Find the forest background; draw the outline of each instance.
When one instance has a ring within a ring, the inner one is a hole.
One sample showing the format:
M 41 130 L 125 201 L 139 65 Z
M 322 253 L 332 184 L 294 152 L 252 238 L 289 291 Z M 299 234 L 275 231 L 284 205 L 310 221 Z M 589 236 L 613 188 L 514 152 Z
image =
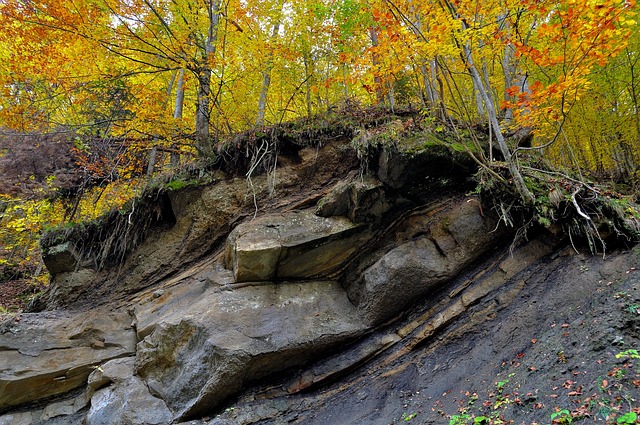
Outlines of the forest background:
M 466 152 L 479 164 L 478 183 L 497 182 L 507 183 L 524 205 L 532 206 L 539 224 L 550 225 L 555 218 L 552 207 L 564 200 L 587 222 L 590 213 L 579 205 L 579 196 L 603 196 L 615 203 L 623 215 L 639 218 L 633 206 L 640 193 L 640 39 L 633 0 L 73 0 L 0 0 L 0 159 L 5 177 L 0 187 L 0 281 L 22 279 L 28 295 L 47 282 L 37 242 L 43 230 L 95 219 L 113 209 L 121 208 L 158 176 L 175 173 L 196 162 L 213 164 L 242 131 L 258 134 L 269 126 L 295 120 L 313 126 L 318 118 L 363 106 L 415 111 L 410 119 L 393 121 L 384 131 L 398 144 L 407 130 L 436 136 L 453 149 Z M 372 141 L 371 133 L 364 127 L 355 130 L 360 144 Z

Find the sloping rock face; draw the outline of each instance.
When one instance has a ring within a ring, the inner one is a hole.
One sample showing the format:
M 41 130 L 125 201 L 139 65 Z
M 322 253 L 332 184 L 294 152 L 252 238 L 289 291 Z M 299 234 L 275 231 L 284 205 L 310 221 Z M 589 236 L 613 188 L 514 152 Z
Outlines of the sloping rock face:
M 271 180 L 264 175 L 257 175 L 252 178 L 253 189 L 249 189 L 245 178 L 230 175 L 216 176 L 210 186 L 190 187 L 177 191 L 168 190 L 162 194 L 152 196 L 150 202 L 158 198 L 159 207 L 171 220 L 162 222 L 145 233 L 146 240 L 116 266 L 98 270 L 82 259 L 77 258 L 77 250 L 63 250 L 65 241 L 56 241 L 53 247 L 43 247 L 46 252 L 51 248 L 61 255 L 52 255 L 50 263 L 61 271 L 82 267 L 76 272 L 72 271 L 53 273 L 51 285 L 33 306 L 32 311 L 85 308 L 128 297 L 182 271 L 186 265 L 215 254 L 225 243 L 228 234 L 240 223 L 255 215 L 254 198 L 260 204 L 258 216 L 276 212 L 289 211 L 315 205 L 315 201 L 358 165 L 356 153 L 344 149 L 344 144 L 334 143 L 317 148 L 305 148 L 298 151 L 293 159 L 282 154 L 278 157 L 284 164 L 278 164 L 277 189 L 273 194 Z M 285 166 L 293 161 L 296 166 Z M 244 175 L 245 171 L 238 170 L 239 175 Z
M 331 349 L 362 334 L 366 329 L 339 284 L 331 281 L 311 281 L 302 283 L 263 284 L 256 286 L 246 286 L 236 289 L 210 286 L 186 312 L 175 310 L 152 300 L 138 311 L 139 326 L 153 327 L 153 331 L 137 345 L 136 372 L 148 385 L 151 391 L 162 398 L 178 418 L 188 418 L 205 414 L 212 406 L 216 406 L 250 382 L 280 371 L 292 368 L 304 363 L 323 351 Z M 154 312 L 151 318 L 147 312 Z
M 341 181 L 324 197 L 318 203 L 315 214 L 321 217 L 345 216 L 356 223 L 367 223 L 378 222 L 391 208 L 393 204 L 397 203 L 398 199 L 389 199 L 389 194 L 385 189 L 384 184 L 372 176 L 361 176 L 357 173 L 352 173 Z
M 430 199 L 428 191 L 413 199 L 411 190 L 397 190 L 411 183 L 393 170 L 396 159 L 384 156 L 378 174 L 363 176 L 348 167 L 336 171 L 332 163 L 314 164 L 315 153 L 302 151 L 293 169 L 281 168 L 282 198 L 266 198 L 269 185 L 266 175 L 253 177 L 256 199 L 268 205 L 254 217 L 253 193 L 246 193 L 246 181 L 232 178 L 205 187 L 167 194 L 173 223 L 152 233 L 117 270 L 97 270 L 87 266 L 73 271 L 64 250 L 54 279 L 41 304 L 49 310 L 2 322 L 0 338 L 0 424 L 85 422 L 89 424 L 165 424 L 200 418 L 220 412 L 228 402 L 251 387 L 259 388 L 253 399 L 286 398 L 322 386 L 389 352 L 398 357 L 411 351 L 497 293 L 531 265 L 553 250 L 552 244 L 531 242 L 511 259 L 493 252 L 508 233 L 478 198 L 458 194 Z M 272 406 L 243 417 L 229 415 L 219 418 L 236 423 L 255 422 L 285 413 Z M 415 155 L 409 155 L 412 180 L 428 188 L 431 170 L 420 170 Z M 507 305 L 523 288 L 519 286 L 501 298 Z M 422 309 L 408 320 L 404 320 L 417 305 Z M 338 148 L 328 158 L 339 163 Z
M 417 235 L 393 248 L 363 272 L 359 278 L 345 283 L 350 297 L 367 323 L 375 325 L 391 318 L 406 307 L 430 293 L 437 293 L 445 284 L 453 279 L 466 267 L 492 248 L 500 239 L 501 232 L 492 233 L 497 227 L 496 219 L 492 216 L 485 216 L 478 198 L 468 198 L 442 212 L 423 220 Z
M 87 394 L 91 401 L 91 405 L 86 418 L 87 424 L 98 425 L 122 424 L 141 425 L 146 424 L 151 425 L 171 423 L 173 415 L 161 398 L 152 396 L 145 382 L 134 375 L 135 367 L 135 358 L 129 357 L 109 361 L 93 371 L 88 379 Z

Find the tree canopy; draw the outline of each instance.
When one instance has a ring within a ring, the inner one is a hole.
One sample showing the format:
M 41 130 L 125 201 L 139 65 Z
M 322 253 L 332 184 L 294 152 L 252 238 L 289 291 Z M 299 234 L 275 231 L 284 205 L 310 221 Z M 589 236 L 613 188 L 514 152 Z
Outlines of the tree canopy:
M 524 203 L 534 203 L 536 197 L 523 176 L 523 158 L 535 152 L 567 174 L 620 178 L 636 186 L 640 180 L 640 120 L 638 110 L 640 91 L 640 33 L 636 28 L 636 0 L 116 0 L 17 0 L 0 2 L 0 127 L 5 134 L 30 132 L 68 134 L 77 162 L 94 181 L 114 182 L 120 178 L 134 178 L 193 157 L 212 158 L 220 141 L 236 132 L 314 115 L 351 102 L 394 109 L 406 105 L 418 110 L 434 128 L 486 128 L 493 149 L 468 151 L 489 174 L 512 181 Z M 98 215 L 100 201 L 82 207 L 79 202 L 64 216 L 58 212 L 54 222 Z M 133 193 L 135 185 L 131 180 L 113 193 L 117 205 Z M 17 203 L 4 211 L 21 211 L 16 217 L 50 209 Z M 92 198 L 101 201 L 103 186 Z M 95 210 L 85 216 L 77 210 Z

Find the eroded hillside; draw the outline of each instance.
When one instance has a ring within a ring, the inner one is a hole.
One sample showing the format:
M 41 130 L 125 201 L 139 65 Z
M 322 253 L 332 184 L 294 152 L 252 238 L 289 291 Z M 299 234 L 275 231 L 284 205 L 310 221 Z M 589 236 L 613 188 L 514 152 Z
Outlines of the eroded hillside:
M 196 171 L 206 183 L 195 184 L 195 176 L 148 192 L 128 211 L 112 214 L 101 223 L 53 233 L 43 239 L 45 262 L 54 279 L 31 307 L 31 311 L 3 322 L 0 331 L 0 419 L 4 423 L 164 424 L 182 422 L 215 424 L 286 423 L 316 424 L 455 423 L 545 423 L 565 415 L 611 422 L 638 407 L 635 362 L 638 339 L 636 324 L 638 255 L 610 236 L 607 258 L 587 255 L 588 245 L 564 236 L 560 226 L 532 227 L 523 239 L 516 213 L 505 216 L 505 199 L 471 194 L 477 184 L 470 178 L 477 169 L 471 160 L 422 135 L 399 147 L 393 143 L 354 146 L 349 137 L 308 144 L 284 138 L 238 146 L 225 163 L 238 167 Z

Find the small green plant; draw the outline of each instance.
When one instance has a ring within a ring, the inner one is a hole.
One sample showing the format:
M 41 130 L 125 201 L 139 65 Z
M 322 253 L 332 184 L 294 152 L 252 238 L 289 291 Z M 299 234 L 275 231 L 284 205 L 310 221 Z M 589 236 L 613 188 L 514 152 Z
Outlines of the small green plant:
M 479 398 L 479 396 L 475 393 L 471 394 L 469 396 L 468 403 L 467 401 L 468 406 L 473 406 L 475 403 Z
M 166 184 L 166 188 L 172 190 L 178 190 L 183 188 L 189 185 L 189 183 L 182 180 L 173 180 Z
M 636 359 L 640 359 L 640 355 L 637 349 L 629 349 L 616 354 L 616 356 L 615 357 L 619 359 L 621 358 Z
M 566 409 L 562 409 L 555 412 L 551 414 L 551 423 L 554 424 L 570 424 L 573 422 L 573 418 L 570 412 Z
M 640 314 L 640 304 L 636 303 L 632 304 L 631 304 L 627 307 L 627 311 L 632 314 Z
M 470 415 L 469 415 L 465 413 L 462 413 L 458 415 L 451 415 L 449 423 L 449 425 L 467 425 L 469 420 L 471 419 Z
M 638 415 L 634 412 L 629 412 L 617 418 L 617 424 L 636 424 L 638 419 Z
M 509 382 L 509 380 L 507 378 L 506 380 L 500 381 L 496 383 L 496 387 L 495 387 L 498 394 L 502 394 L 504 390 L 504 388 Z
M 410 414 L 404 413 L 402 414 L 401 419 L 406 422 L 408 422 L 415 418 L 417 415 L 418 414 L 414 412 Z

